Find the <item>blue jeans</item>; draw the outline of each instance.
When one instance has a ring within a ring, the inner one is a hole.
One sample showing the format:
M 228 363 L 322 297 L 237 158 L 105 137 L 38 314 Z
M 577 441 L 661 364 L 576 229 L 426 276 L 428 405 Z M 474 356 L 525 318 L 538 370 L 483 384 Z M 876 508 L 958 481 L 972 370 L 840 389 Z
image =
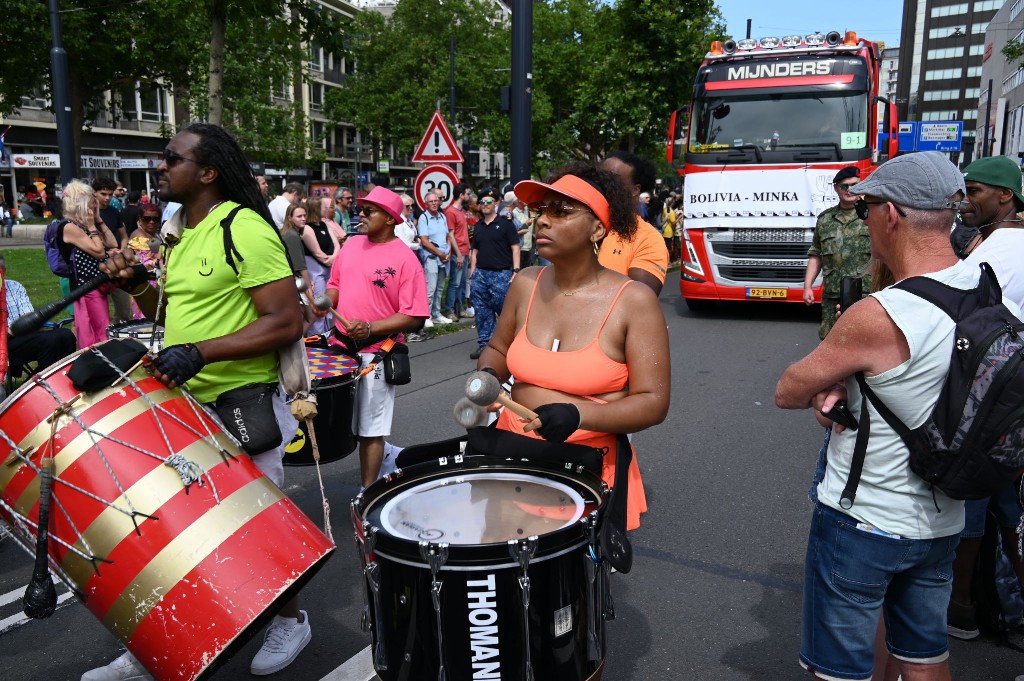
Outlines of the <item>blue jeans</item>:
M 1006 528 L 1016 528 L 1020 522 L 1022 510 L 1018 500 L 1016 484 L 1011 484 L 1004 487 L 1002 491 L 988 498 L 965 502 L 965 526 L 960 536 L 964 538 L 979 538 L 984 535 L 986 516 L 986 511 L 991 508 L 996 517 L 999 526 Z
M 439 257 L 429 256 L 424 262 L 424 270 L 426 278 L 427 292 L 427 300 L 431 317 L 435 318 L 441 316 L 441 300 L 448 275 L 448 263 L 442 263 Z
M 869 679 L 872 674 L 875 636 L 880 614 L 885 613 L 887 649 L 898 659 L 923 664 L 942 663 L 948 656 L 946 612 L 952 589 L 952 562 L 960 535 L 921 540 L 898 538 L 863 529 L 865 525 L 854 518 L 817 502 L 813 512 L 805 563 L 802 633 L 800 660 L 803 665 L 831 677 L 843 679 Z
M 511 270 L 495 271 L 477 269 L 473 275 L 471 293 L 471 302 L 475 311 L 475 321 L 478 333 L 478 342 L 480 346 L 486 345 L 494 333 L 497 317 L 501 311 L 513 273 Z
M 456 313 L 457 316 L 461 313 L 462 309 L 463 298 L 462 294 L 463 282 L 467 279 L 470 265 L 470 258 L 468 255 L 463 258 L 463 265 L 461 268 L 457 266 L 455 260 L 450 261 L 450 271 L 448 289 L 445 299 L 444 310 L 450 310 Z

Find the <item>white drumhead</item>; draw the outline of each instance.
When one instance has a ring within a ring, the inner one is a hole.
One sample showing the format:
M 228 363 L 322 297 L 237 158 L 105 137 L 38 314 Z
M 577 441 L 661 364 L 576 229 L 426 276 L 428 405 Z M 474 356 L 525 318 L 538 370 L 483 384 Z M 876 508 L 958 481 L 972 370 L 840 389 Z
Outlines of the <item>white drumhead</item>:
M 402 491 L 386 502 L 380 512 L 380 523 L 383 530 L 394 536 L 414 541 L 447 542 L 454 545 L 488 544 L 549 533 L 577 522 L 585 514 L 585 501 L 578 492 L 559 482 L 535 475 L 507 472 L 481 472 L 431 480 Z

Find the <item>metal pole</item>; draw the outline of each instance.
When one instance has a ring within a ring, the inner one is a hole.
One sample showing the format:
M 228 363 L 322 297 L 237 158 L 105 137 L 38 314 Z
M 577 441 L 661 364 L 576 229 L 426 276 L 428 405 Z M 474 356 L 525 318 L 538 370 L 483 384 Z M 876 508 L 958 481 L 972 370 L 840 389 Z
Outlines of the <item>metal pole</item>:
M 990 142 L 989 135 L 991 116 L 991 108 L 993 92 L 993 79 L 988 79 L 988 95 L 987 99 L 984 129 L 983 147 L 979 158 L 992 155 L 989 146 Z
M 66 186 L 78 171 L 78 164 L 75 155 L 69 92 L 69 80 L 67 64 L 67 55 L 62 44 L 61 25 L 59 13 L 59 0 L 48 0 L 52 41 L 52 46 L 50 52 L 52 85 L 60 162 L 60 178 L 62 186 Z
M 752 26 L 752 19 L 748 18 L 746 24 L 746 37 L 747 39 L 751 38 Z
M 533 0 L 512 0 L 512 17 L 511 108 L 511 150 L 510 178 L 513 183 L 529 178 L 532 152 L 531 126 L 532 120 L 532 16 Z

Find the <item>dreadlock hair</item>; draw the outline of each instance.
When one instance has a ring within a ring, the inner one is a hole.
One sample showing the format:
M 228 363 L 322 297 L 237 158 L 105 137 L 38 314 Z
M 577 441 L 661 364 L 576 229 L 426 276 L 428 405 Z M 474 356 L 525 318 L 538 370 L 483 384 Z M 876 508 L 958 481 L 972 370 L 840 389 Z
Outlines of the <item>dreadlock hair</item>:
M 549 184 L 566 175 L 573 175 L 583 180 L 599 191 L 608 202 L 610 211 L 610 223 L 606 228 L 619 234 L 624 241 L 632 241 L 638 225 L 631 189 L 620 176 L 593 164 L 583 161 L 575 161 L 557 170 L 546 180 Z
M 223 197 L 255 212 L 277 231 L 276 227 L 245 154 L 237 142 L 223 127 L 206 123 L 192 123 L 182 130 L 196 135 L 200 138 L 196 148 L 197 162 L 216 168 L 218 174 L 217 182 Z

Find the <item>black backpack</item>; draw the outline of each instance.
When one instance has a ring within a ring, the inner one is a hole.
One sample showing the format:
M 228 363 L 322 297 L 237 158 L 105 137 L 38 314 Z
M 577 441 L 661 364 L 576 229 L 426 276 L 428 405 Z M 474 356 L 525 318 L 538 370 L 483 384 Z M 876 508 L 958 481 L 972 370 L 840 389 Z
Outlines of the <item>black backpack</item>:
M 982 272 L 978 287 L 964 292 L 927 277 L 912 277 L 893 285 L 923 298 L 945 312 L 956 324 L 949 371 L 936 406 L 924 424 L 912 430 L 893 414 L 867 384 L 862 373 L 856 375 L 863 397 L 850 477 L 842 495 L 841 506 L 851 508 L 860 478 L 870 429 L 867 401 L 900 436 L 910 452 L 909 464 L 912 471 L 951 498 L 965 500 L 986 498 L 1012 482 L 1024 467 L 1024 324 L 1002 304 L 1002 294 L 997 278 L 988 263 L 981 263 Z

